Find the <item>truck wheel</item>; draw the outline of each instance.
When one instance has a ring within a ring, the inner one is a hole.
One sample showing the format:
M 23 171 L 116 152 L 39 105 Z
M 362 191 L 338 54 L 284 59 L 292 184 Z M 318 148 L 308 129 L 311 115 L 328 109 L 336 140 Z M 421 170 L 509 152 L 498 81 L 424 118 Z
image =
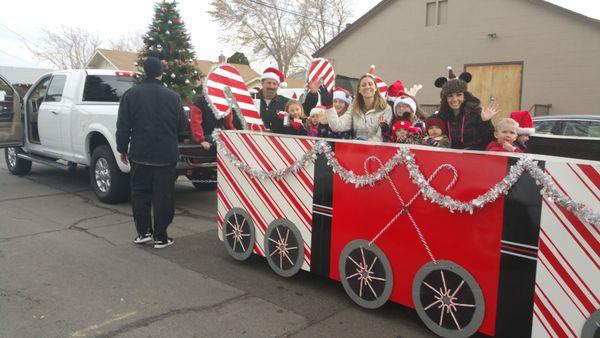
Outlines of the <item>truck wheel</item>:
M 128 175 L 120 171 L 110 147 L 106 145 L 97 146 L 93 151 L 90 166 L 90 179 L 93 190 L 98 199 L 102 202 L 110 204 L 118 203 L 128 200 L 130 189 Z
M 212 191 L 216 190 L 217 186 L 217 183 L 212 183 L 214 182 L 208 183 L 196 182 L 192 182 L 192 183 L 197 191 Z
M 8 169 L 12 174 L 17 175 L 25 175 L 29 173 L 32 166 L 32 162 L 18 157 L 16 154 L 23 153 L 22 149 L 18 147 L 11 147 L 5 149 L 5 159 Z

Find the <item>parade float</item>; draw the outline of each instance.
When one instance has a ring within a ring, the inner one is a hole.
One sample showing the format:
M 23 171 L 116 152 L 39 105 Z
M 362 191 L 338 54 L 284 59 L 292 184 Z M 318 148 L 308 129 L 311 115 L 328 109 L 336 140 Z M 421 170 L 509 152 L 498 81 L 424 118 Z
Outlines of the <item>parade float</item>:
M 391 301 L 413 309 L 430 330 L 443 337 L 467 337 L 477 332 L 497 337 L 593 337 L 598 334 L 600 292 L 600 162 L 548 156 L 452 150 L 418 146 L 280 135 L 264 132 L 256 109 L 245 103 L 247 90 L 231 70 L 221 66 L 214 69 L 222 77 L 204 87 L 214 109 L 224 112 L 237 106 L 249 114 L 246 121 L 252 130 L 217 131 L 213 134 L 218 150 L 218 235 L 231 257 L 243 261 L 253 254 L 263 256 L 276 275 L 290 277 L 303 270 L 339 281 L 350 298 L 361 307 L 373 309 Z

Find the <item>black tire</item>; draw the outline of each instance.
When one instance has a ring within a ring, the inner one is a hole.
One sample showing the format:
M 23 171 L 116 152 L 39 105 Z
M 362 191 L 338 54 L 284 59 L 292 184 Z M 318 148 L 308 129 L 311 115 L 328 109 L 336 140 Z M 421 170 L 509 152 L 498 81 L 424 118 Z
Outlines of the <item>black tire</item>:
M 17 154 L 24 153 L 20 147 L 11 147 L 5 149 L 5 159 L 8 170 L 13 174 L 19 176 L 28 174 L 31 170 L 32 162 L 18 157 Z
M 90 183 L 95 194 L 100 201 L 105 203 L 112 204 L 123 202 L 128 200 L 130 196 L 129 176 L 121 171 L 118 166 L 114 157 L 113 153 L 108 145 L 100 145 L 93 150 L 90 166 Z
M 216 190 L 217 186 L 217 183 L 206 183 L 196 182 L 192 182 L 192 183 L 197 191 L 212 191 Z

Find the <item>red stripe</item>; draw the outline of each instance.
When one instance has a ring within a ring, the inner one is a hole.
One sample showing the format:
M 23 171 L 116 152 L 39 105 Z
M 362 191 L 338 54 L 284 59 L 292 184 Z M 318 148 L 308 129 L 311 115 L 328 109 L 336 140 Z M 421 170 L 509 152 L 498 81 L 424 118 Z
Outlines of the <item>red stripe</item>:
M 552 337 L 553 333 L 549 330 L 545 323 L 543 322 L 535 308 L 534 309 L 534 314 L 538 320 L 538 321 L 542 326 L 547 333 L 548 333 L 548 337 Z
M 328 63 L 329 62 L 324 61 L 318 69 L 318 70 L 315 74 L 315 76 L 311 79 L 311 82 L 317 80 L 321 77 L 322 77 L 321 74 L 324 68 L 327 67 Z
M 597 303 L 600 302 L 596 296 L 596 295 L 587 285 L 576 270 L 573 267 L 570 263 L 564 256 L 561 251 L 543 229 L 541 229 L 541 233 L 546 243 L 547 240 L 546 245 L 551 245 L 557 253 L 560 258 L 564 261 L 567 267 L 571 270 L 568 276 L 574 275 L 592 296 Z
M 536 284 L 538 291 L 546 300 L 550 306 L 570 332 L 571 333 L 571 337 L 577 337 L 577 336 L 569 324 L 564 318 L 551 301 L 541 288 L 540 288 L 538 284 Z M 540 303 L 542 303 L 541 298 L 540 299 Z
M 568 166 L 579 179 L 584 186 L 588 189 L 591 194 L 593 194 L 596 199 L 596 200 L 600 200 L 600 199 L 592 189 L 584 180 L 576 170 L 575 171 L 571 164 L 567 163 Z
M 304 184 L 303 187 L 310 196 L 312 196 L 314 186 L 312 181 L 309 176 L 308 172 L 303 167 L 302 169 L 302 175 L 298 175 Z M 298 139 L 294 139 L 299 146 L 304 149 L 306 155 L 307 151 L 306 148 L 302 147 L 303 143 Z
M 293 205 L 292 209 L 296 212 L 301 219 L 304 218 L 307 220 L 305 225 L 310 223 L 310 216 L 306 215 L 304 211 L 301 203 L 296 200 L 295 196 L 281 180 L 272 179 L 273 184 L 279 187 L 280 192 L 287 197 L 288 201 Z M 267 170 L 272 170 L 269 160 L 265 157 L 264 158 L 260 151 L 252 141 L 247 134 L 240 134 L 240 135 L 248 149 Z
M 287 196 L 287 200 L 292 204 L 293 204 L 292 209 L 300 219 L 306 217 L 301 206 L 301 202 L 297 202 L 296 196 L 289 191 L 285 181 L 271 179 L 271 181 L 274 185 L 279 187 L 279 191 L 285 196 Z M 263 162 L 263 166 L 270 168 L 272 164 L 269 161 L 267 157 L 263 157 L 262 153 L 256 148 L 254 144 L 249 141 L 248 135 L 242 134 L 241 137 L 245 139 L 244 144 L 248 146 L 247 149 L 254 155 L 258 162 Z M 310 232 L 312 231 L 311 222 L 310 224 L 312 218 L 309 216 L 308 220 L 302 225 Z M 304 237 L 303 240 L 305 247 L 310 248 L 310 244 L 309 244 Z M 261 159 L 256 158 L 256 156 L 260 156 Z M 310 265 L 309 261 L 306 263 Z
M 571 276 L 561 264 L 551 251 L 549 249 L 543 241 L 540 241 L 540 250 L 547 260 L 567 286 L 579 300 L 583 305 L 590 313 L 595 311 L 594 306 L 591 302 L 575 282 Z
M 563 284 L 554 274 L 550 269 L 546 262 L 542 259 L 538 259 L 556 283 L 563 291 L 571 301 L 574 306 L 576 307 L 583 317 L 585 317 L 589 316 L 589 313 L 586 309 L 587 314 L 580 308 L 580 304 L 575 301 L 567 290 Z
M 559 324 L 544 305 L 539 298 L 537 292 L 534 296 L 534 302 L 546 320 L 552 328 L 555 333 L 558 334 L 558 337 L 568 337 L 567 335 Z
M 212 72 L 208 77 L 208 80 L 216 82 L 224 85 L 242 90 L 247 90 L 247 88 L 244 82 L 236 79 Z M 237 75 L 241 77 L 238 72 L 233 72 Z M 216 88 L 210 86 L 207 88 Z
M 223 175 L 229 183 L 229 185 L 233 188 L 236 193 L 236 195 L 241 201 L 244 206 L 244 209 L 250 213 L 253 219 L 253 224 L 258 225 L 258 230 L 264 235 L 265 230 L 266 226 L 264 226 L 264 222 L 259 216 L 259 215 L 254 208 L 252 204 L 249 203 L 246 197 L 241 190 L 235 183 L 235 182 L 225 168 L 223 168 Z M 259 247 L 259 243 L 255 242 L 253 251 L 257 254 L 264 256 L 264 254 Z M 263 225 L 261 226 L 260 222 L 263 222 Z M 255 225 L 255 232 L 257 228 Z
M 311 217 L 309 213 L 310 212 L 302 202 L 297 200 L 296 195 L 292 193 L 292 192 L 288 190 L 287 186 L 282 185 L 286 192 L 290 198 L 296 208 L 301 212 L 302 216 L 305 220 L 307 225 L 311 224 Z M 281 153 L 285 157 L 290 161 L 288 165 L 290 165 L 294 162 L 287 152 L 287 149 L 282 145 L 280 140 L 276 137 L 271 138 L 273 144 Z M 296 173 L 301 177 L 306 175 L 301 169 Z
M 315 61 L 311 62 L 310 71 L 309 69 L 309 74 L 312 73 L 312 72 L 317 65 L 322 61 L 320 60 L 313 60 Z
M 521 252 L 529 254 L 535 256 L 537 256 L 537 252 L 533 250 L 530 250 L 517 247 L 510 246 L 505 244 L 502 244 L 501 247 L 507 249 Z
M 294 157 L 290 155 L 291 152 L 285 145 L 280 138 L 275 137 L 271 139 L 273 144 L 277 147 L 280 152 L 285 158 L 284 162 L 288 161 L 288 166 L 296 162 Z M 298 176 L 305 182 L 309 182 L 311 181 L 304 167 L 298 171 Z M 307 183 L 304 188 L 308 191 L 311 196 L 312 194 L 312 184 Z
M 600 269 L 600 266 L 596 263 L 594 258 L 582 244 L 579 239 L 575 236 L 569 226 L 560 218 L 558 214 L 554 209 L 549 202 L 547 202 L 545 198 L 543 200 L 551 211 L 555 216 L 555 217 L 567 231 L 578 245 L 581 249 L 596 266 L 596 267 Z M 560 210 L 560 207 L 557 208 Z M 594 248 L 594 246 L 591 247 Z
M 593 166 L 589 165 L 579 164 L 578 166 L 585 174 L 596 187 L 600 189 L 600 174 Z

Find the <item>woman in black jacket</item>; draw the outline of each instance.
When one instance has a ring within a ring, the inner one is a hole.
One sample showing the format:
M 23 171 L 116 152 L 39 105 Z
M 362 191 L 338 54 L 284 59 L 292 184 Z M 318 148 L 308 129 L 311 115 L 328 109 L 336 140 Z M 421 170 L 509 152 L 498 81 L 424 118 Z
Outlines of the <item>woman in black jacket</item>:
M 482 109 L 481 104 L 479 99 L 471 94 L 467 89 L 467 84 L 471 79 L 471 73 L 463 72 L 458 79 L 449 67 L 449 78 L 441 77 L 434 82 L 436 87 L 442 88 L 440 108 L 437 116 L 445 122 L 448 135 L 453 149 L 484 150 L 489 142 L 493 140 L 494 127 L 491 121 L 492 117 L 499 112 L 496 102 L 494 102 L 488 107 Z

